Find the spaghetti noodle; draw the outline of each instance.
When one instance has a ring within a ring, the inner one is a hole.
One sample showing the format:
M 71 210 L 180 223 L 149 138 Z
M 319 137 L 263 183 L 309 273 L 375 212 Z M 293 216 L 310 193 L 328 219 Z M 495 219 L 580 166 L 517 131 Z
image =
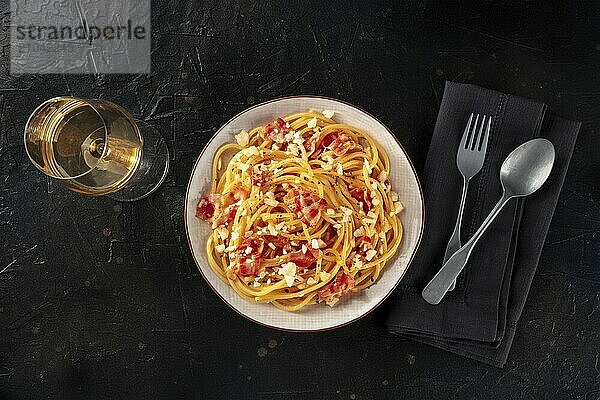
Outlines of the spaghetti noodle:
M 236 141 L 222 146 L 215 155 L 212 170 L 213 180 L 211 192 L 198 202 L 196 216 L 211 223 L 213 230 L 206 247 L 211 268 L 241 296 L 250 301 L 270 303 L 283 310 L 294 311 L 310 304 L 323 302 L 332 306 L 345 294 L 362 290 L 376 282 L 388 260 L 394 255 L 401 241 L 403 228 L 398 214 L 404 209 L 396 194 L 391 190 L 389 178 L 390 165 L 388 155 L 369 135 L 357 128 L 334 121 L 332 111 L 308 111 L 280 118 L 266 125 L 236 134 Z

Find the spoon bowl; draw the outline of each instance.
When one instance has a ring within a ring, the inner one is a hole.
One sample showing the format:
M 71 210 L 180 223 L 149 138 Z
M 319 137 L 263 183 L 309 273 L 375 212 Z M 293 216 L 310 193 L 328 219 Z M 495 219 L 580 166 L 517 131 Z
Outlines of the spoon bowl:
M 554 147 L 551 142 L 546 139 L 538 138 L 529 141 L 519 146 L 509 154 L 501 166 L 500 175 L 501 182 L 506 194 L 514 197 L 519 196 L 526 196 L 533 193 L 541 187 L 551 173 L 555 157 L 555 152 Z

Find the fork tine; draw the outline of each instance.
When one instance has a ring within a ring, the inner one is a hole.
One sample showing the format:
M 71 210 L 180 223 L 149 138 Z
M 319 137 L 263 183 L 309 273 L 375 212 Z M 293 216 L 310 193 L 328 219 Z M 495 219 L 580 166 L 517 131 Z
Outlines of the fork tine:
M 481 139 L 483 136 L 483 132 L 485 124 L 486 119 L 486 115 L 482 115 L 482 119 L 480 125 L 475 127 L 476 130 L 477 128 L 477 132 L 472 143 L 471 147 L 471 151 L 473 151 L 478 150 Z
M 484 130 L 486 126 L 488 116 L 484 115 L 482 120 L 477 141 L 474 143 L 473 150 L 475 151 L 479 151 L 483 142 L 484 136 Z
M 466 148 L 468 150 L 472 149 L 473 147 L 473 145 L 477 137 L 477 130 L 480 114 L 477 114 L 475 121 L 473 125 L 472 130 L 470 137 L 469 142 Z
M 471 113 L 467 124 L 464 131 L 461 141 L 460 146 L 462 149 L 466 148 L 467 139 L 469 136 L 469 134 L 473 117 L 473 113 Z
M 487 147 L 488 141 L 491 129 L 491 124 L 492 118 L 493 117 L 489 116 L 487 122 L 486 129 L 485 127 L 485 132 L 481 141 L 480 140 L 478 151 L 483 151 L 485 154 Z

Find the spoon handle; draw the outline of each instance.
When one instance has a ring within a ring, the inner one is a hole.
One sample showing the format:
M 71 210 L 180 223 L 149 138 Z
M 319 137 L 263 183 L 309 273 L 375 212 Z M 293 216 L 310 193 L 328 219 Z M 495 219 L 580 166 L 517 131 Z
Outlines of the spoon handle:
M 491 224 L 505 205 L 513 196 L 507 195 L 506 191 L 501 198 L 472 237 L 444 263 L 442 267 L 434 277 L 422 291 L 422 297 L 429 303 L 434 305 L 439 304 L 452 284 L 465 266 L 476 243 Z

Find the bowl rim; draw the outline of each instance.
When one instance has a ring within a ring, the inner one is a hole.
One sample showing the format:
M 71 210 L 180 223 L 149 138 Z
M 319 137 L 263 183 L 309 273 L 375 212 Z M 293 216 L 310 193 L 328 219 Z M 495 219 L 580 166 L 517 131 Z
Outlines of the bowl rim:
M 426 218 L 425 211 L 425 201 L 422 186 L 413 163 L 405 149 L 389 127 L 372 114 L 361 108 L 343 100 L 325 96 L 317 95 L 292 95 L 280 97 L 255 104 L 247 108 L 236 114 L 220 126 L 211 137 L 197 157 L 189 177 L 184 202 L 184 212 L 183 216 L 187 242 L 195 264 L 203 279 L 217 296 L 235 312 L 246 319 L 262 326 L 280 331 L 289 332 L 322 332 L 332 330 L 346 326 L 363 318 L 381 305 L 396 289 L 410 267 L 420 246 L 422 240 Z M 416 181 L 421 202 L 421 208 L 422 222 L 416 245 L 407 263 L 406 267 L 393 286 L 377 303 L 365 312 L 358 316 L 348 321 L 327 327 L 316 329 L 302 329 L 286 328 L 269 324 L 255 319 L 245 314 L 227 301 L 211 283 L 203 271 L 192 245 L 190 237 L 190 228 L 187 221 L 188 211 L 188 201 L 193 175 L 197 168 L 200 161 L 209 145 L 220 133 L 223 129 L 233 121 L 242 115 L 256 108 L 283 100 L 296 99 L 322 99 L 337 102 L 353 108 L 363 113 L 383 126 L 388 133 L 392 136 L 396 143 L 402 151 L 410 166 Z

